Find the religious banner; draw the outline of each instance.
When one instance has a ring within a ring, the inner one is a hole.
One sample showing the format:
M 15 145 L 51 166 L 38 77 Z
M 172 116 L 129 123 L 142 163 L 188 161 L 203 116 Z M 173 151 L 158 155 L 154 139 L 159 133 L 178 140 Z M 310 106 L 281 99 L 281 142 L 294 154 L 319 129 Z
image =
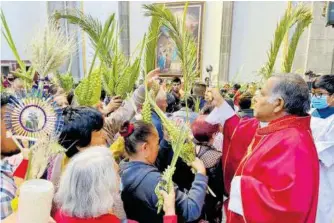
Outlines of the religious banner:
M 181 67 L 181 62 L 177 54 L 177 49 L 175 45 L 168 32 L 168 29 L 163 25 L 160 30 L 160 35 L 158 39 L 157 47 L 156 62 L 156 66 L 160 68 L 160 76 L 164 77 L 182 76 Z M 186 18 L 186 25 L 195 38 L 197 45 L 197 63 L 196 67 L 200 70 L 201 58 L 201 46 L 203 22 L 203 16 L 204 2 L 189 2 Z M 185 2 L 178 2 L 174 3 L 166 3 L 165 6 L 170 9 L 175 16 L 180 20 L 182 20 Z

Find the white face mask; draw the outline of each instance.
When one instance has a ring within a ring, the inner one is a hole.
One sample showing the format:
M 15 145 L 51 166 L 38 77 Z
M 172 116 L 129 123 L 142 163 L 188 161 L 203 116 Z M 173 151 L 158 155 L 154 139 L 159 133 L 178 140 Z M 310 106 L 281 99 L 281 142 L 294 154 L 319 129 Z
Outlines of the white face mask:
M 270 124 L 267 122 L 260 122 L 260 126 L 261 128 L 266 127 Z
M 219 132 L 215 134 L 212 146 L 216 149 L 216 150 L 221 152 L 222 151 L 223 141 L 224 138 L 222 133 L 220 132 Z

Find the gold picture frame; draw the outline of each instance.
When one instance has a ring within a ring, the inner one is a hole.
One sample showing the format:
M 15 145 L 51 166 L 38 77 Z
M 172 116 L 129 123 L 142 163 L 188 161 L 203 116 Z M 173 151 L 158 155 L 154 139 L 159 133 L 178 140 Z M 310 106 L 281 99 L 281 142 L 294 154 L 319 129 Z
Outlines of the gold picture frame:
M 173 41 L 169 39 L 168 35 L 168 31 L 165 27 L 161 27 L 160 35 L 158 39 L 156 53 L 156 67 L 160 67 L 160 77 L 166 78 L 177 77 L 182 77 L 182 74 L 180 60 L 177 56 L 176 46 L 174 45 Z M 197 43 L 197 67 L 199 74 L 198 78 L 202 77 L 201 76 L 202 54 L 203 25 L 203 21 L 205 2 L 203 1 L 196 1 L 192 2 L 189 2 L 187 14 L 186 19 L 187 25 L 193 34 Z M 186 2 L 170 2 L 166 3 L 163 3 L 166 7 L 170 9 L 175 16 L 175 13 L 178 17 L 182 18 L 183 13 Z

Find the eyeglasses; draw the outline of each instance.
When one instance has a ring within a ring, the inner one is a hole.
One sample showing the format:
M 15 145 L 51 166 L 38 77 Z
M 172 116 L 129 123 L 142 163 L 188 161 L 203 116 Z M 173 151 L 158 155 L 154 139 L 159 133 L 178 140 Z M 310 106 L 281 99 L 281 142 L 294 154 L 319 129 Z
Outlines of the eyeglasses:
M 321 98 L 323 95 L 327 95 L 330 96 L 332 94 L 327 93 L 315 92 L 317 93 L 312 93 L 312 97 L 313 96 L 317 98 Z

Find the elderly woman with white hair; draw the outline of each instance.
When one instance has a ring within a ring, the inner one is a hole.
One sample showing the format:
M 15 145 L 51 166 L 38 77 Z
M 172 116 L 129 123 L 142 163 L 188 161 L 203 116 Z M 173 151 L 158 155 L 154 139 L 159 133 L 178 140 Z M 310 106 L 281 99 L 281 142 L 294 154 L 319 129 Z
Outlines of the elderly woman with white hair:
M 82 223 L 86 222 L 93 223 L 119 223 L 126 217 L 118 210 L 123 210 L 123 205 L 119 195 L 120 178 L 118 172 L 118 166 L 114 160 L 110 151 L 105 147 L 101 147 L 97 146 L 83 151 L 73 157 L 67 166 L 61 178 L 60 185 L 55 197 L 57 211 L 54 217 L 57 223 Z M 164 208 L 166 215 L 172 215 L 165 218 L 171 223 L 175 221 L 176 217 L 174 208 L 175 198 L 163 193 L 166 203 Z

